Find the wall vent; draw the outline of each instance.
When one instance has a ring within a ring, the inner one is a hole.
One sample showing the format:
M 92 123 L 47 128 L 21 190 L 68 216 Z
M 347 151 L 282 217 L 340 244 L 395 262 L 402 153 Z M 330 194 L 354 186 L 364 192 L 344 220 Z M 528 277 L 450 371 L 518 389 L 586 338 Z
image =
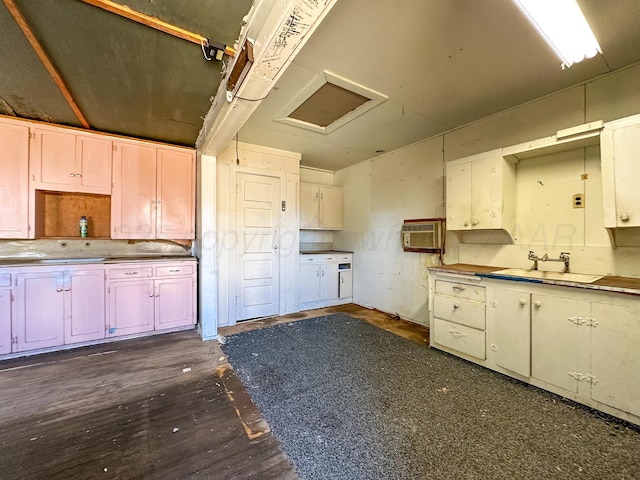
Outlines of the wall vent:
M 316 77 L 280 111 L 275 121 L 310 130 L 320 133 L 328 134 L 383 102 L 387 99 L 387 96 L 327 71 L 324 71 Z

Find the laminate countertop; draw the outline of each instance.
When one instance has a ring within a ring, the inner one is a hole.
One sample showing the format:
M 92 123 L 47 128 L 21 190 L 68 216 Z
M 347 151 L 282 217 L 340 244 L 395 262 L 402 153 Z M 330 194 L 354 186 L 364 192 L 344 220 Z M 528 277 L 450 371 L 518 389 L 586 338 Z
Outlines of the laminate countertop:
M 640 278 L 625 277 L 617 276 L 604 276 L 599 279 L 589 283 L 576 282 L 568 280 L 558 280 L 534 278 L 528 278 L 520 276 L 512 276 L 495 273 L 510 267 L 499 267 L 479 265 L 463 264 L 453 264 L 428 267 L 430 271 L 482 277 L 488 278 L 546 284 L 588 289 L 640 295 Z
M 92 264 L 106 264 L 129 263 L 160 262 L 185 261 L 197 261 L 197 257 L 187 256 L 142 256 L 120 257 L 97 257 L 75 258 L 18 258 L 0 259 L 0 268 L 5 267 L 45 266 L 73 265 Z
M 305 255 L 324 254 L 350 254 L 354 253 L 352 251 L 332 250 L 315 250 L 313 251 L 300 251 L 300 255 Z

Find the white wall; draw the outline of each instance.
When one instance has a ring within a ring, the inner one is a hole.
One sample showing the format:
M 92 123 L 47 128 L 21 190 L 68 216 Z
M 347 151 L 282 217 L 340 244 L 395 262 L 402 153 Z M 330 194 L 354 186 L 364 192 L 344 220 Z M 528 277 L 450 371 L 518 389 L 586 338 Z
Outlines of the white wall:
M 400 226 L 404 218 L 444 216 L 442 176 L 443 162 L 552 135 L 558 130 L 596 120 L 610 121 L 640 112 L 640 64 L 537 100 L 441 135 L 336 172 L 335 184 L 343 186 L 345 194 L 345 230 L 334 235 L 334 247 L 354 250 L 354 302 L 423 323 L 427 320 L 427 266 L 438 261 L 434 255 L 402 253 L 399 237 Z M 526 258 L 529 249 L 553 257 L 564 251 L 571 252 L 571 268 L 574 272 L 606 274 L 640 277 L 640 247 L 612 248 L 602 224 L 602 194 L 599 147 L 590 148 L 524 160 L 517 167 L 516 220 L 519 232 L 513 245 L 460 244 L 457 235 L 447 234 L 447 252 L 444 263 L 463 263 L 528 268 L 531 263 Z M 586 194 L 585 209 L 573 209 L 569 200 L 574 193 Z
M 297 273 L 299 268 L 299 223 L 298 216 L 299 168 L 300 154 L 276 149 L 243 143 L 237 145 L 237 156 L 235 141 L 217 156 L 216 183 L 217 237 L 216 241 L 217 279 L 217 326 L 232 325 L 236 323 L 235 302 L 236 297 L 237 253 L 236 210 L 236 177 L 238 172 L 242 172 L 275 177 L 279 178 L 283 197 L 286 202 L 286 211 L 280 214 L 280 240 L 279 244 L 280 266 L 280 290 L 279 315 L 298 311 L 298 277 Z
M 334 248 L 354 251 L 354 301 L 359 304 L 379 309 L 421 323 L 428 323 L 427 302 L 427 266 L 437 264 L 437 255 L 403 252 L 399 233 L 404 219 L 441 217 L 444 213 L 443 188 L 442 138 L 436 138 L 415 144 L 337 172 L 335 176 L 335 183 L 344 187 L 344 231 L 334 233 Z

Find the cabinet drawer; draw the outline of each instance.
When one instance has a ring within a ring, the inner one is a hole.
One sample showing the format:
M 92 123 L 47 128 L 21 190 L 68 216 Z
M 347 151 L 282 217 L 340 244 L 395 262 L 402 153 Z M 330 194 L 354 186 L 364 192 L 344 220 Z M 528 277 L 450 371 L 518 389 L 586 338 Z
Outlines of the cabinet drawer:
M 4 287 L 11 286 L 11 274 L 0 274 L 0 287 Z
M 178 276 L 193 275 L 194 271 L 194 267 L 193 263 L 188 263 L 184 262 L 178 264 L 167 266 L 162 266 L 156 267 L 156 276 L 160 277 L 171 276 Z
M 341 262 L 351 262 L 352 260 L 352 254 L 344 254 L 342 255 L 338 255 L 338 261 Z
M 485 286 L 467 284 L 463 283 L 440 280 L 436 280 L 435 285 L 435 292 L 438 294 L 452 296 L 460 298 L 484 302 L 486 297 Z
M 339 256 L 335 255 L 303 255 L 301 258 L 301 265 L 315 263 L 327 263 L 336 262 Z
M 485 303 L 453 297 L 441 295 L 434 295 L 434 315 L 435 317 L 482 330 L 485 329 Z
M 128 268 L 120 268 L 110 269 L 109 274 L 109 279 L 127 279 L 144 278 L 148 278 L 153 276 L 153 267 L 146 267 L 132 266 Z
M 434 319 L 433 342 L 446 347 L 460 352 L 467 355 L 483 360 L 486 358 L 485 341 L 485 332 L 460 325 L 439 319 Z

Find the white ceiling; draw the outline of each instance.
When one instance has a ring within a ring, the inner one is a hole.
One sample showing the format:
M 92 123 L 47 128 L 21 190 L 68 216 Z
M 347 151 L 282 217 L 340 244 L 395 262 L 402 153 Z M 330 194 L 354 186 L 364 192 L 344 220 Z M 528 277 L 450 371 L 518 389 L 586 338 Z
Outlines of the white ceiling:
M 375 150 L 390 151 L 631 64 L 640 61 L 640 5 L 638 0 L 578 0 L 600 43 L 603 54 L 562 71 L 559 60 L 511 0 L 339 0 L 271 92 L 239 132 L 240 141 L 303 153 L 301 164 L 334 171 L 378 155 Z M 387 101 L 330 134 L 326 135 L 274 122 L 283 107 L 324 69 L 389 96 Z

